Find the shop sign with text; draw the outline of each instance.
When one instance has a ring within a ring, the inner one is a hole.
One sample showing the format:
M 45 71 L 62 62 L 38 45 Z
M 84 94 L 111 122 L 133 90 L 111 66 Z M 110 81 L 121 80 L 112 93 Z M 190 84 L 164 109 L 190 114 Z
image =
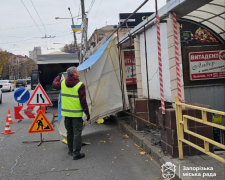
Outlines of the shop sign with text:
M 221 50 L 219 51 L 213 51 L 197 52 L 193 52 L 189 53 L 190 73 L 190 80 L 201 80 L 212 79 L 225 78 L 225 50 Z
M 126 80 L 126 85 L 128 85 L 137 84 L 136 79 L 136 66 L 135 59 L 133 58 L 130 57 L 132 56 L 124 56 L 125 64 Z M 132 76 L 132 67 L 133 69 L 133 79 Z

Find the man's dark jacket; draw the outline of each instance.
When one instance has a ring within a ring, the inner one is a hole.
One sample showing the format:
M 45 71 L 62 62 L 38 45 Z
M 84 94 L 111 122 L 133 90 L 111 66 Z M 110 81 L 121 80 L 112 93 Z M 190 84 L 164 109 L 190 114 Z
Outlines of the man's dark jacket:
M 85 86 L 86 85 L 82 84 L 78 91 L 80 102 L 84 112 L 86 113 L 84 114 L 89 114 L 89 111 L 86 99 L 86 95 Z M 65 81 L 66 86 L 69 88 L 71 87 L 71 88 L 75 86 L 76 84 L 80 82 L 81 81 L 77 78 L 72 77 L 68 76 Z M 54 89 L 61 90 L 61 83 L 60 81 L 61 77 L 59 76 L 57 76 L 54 80 L 52 85 Z

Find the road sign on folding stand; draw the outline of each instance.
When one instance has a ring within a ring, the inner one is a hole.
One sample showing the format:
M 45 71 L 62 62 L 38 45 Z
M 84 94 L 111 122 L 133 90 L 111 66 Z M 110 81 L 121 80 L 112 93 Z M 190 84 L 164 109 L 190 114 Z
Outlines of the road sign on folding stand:
M 15 106 L 14 109 L 14 118 L 17 120 L 27 119 L 31 119 L 35 118 L 38 113 L 39 109 L 40 111 L 40 106 L 29 106 L 23 105 L 25 106 Z M 45 106 L 41 106 L 41 109 L 44 113 L 45 111 Z
M 52 103 L 46 93 L 43 88 L 40 84 L 38 84 L 35 89 L 32 95 L 27 104 L 28 105 L 35 105 L 39 106 L 37 105 L 42 106 L 40 105 L 48 106 L 52 106 Z
M 53 132 L 54 130 L 54 129 L 50 123 L 49 122 L 47 118 L 42 110 L 40 110 L 37 115 L 32 124 L 28 132 L 29 133 L 40 133 L 40 141 L 23 141 L 23 143 L 30 143 L 39 142 L 38 146 L 42 144 L 42 142 L 48 142 L 61 141 L 59 140 L 46 140 L 44 141 L 43 137 L 42 139 L 42 133 L 45 132 Z
M 49 132 L 53 132 L 54 130 L 54 129 L 50 123 L 49 122 L 47 118 L 42 110 L 40 110 L 37 115 L 32 124 L 29 131 L 27 132 L 30 133 L 38 133 Z
M 14 94 L 14 98 L 17 102 L 23 104 L 21 103 L 26 103 L 29 99 L 30 98 L 30 94 L 28 90 L 29 89 L 22 88 L 20 88 L 16 90 Z

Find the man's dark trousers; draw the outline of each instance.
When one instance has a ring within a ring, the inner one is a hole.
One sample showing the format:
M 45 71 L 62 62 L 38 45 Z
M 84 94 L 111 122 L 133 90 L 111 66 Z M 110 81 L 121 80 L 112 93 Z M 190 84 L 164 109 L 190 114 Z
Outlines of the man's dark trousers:
M 82 141 L 81 137 L 83 126 L 83 122 L 82 117 L 65 117 L 65 127 L 67 131 L 67 139 L 68 147 L 70 152 L 73 152 L 73 156 L 76 156 L 80 154 L 81 147 L 82 145 Z

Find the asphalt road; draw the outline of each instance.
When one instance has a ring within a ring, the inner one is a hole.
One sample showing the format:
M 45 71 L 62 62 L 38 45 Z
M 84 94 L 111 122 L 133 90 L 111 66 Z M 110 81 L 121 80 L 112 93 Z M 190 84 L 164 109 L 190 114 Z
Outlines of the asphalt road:
M 135 143 L 129 138 L 124 138 L 124 133 L 111 122 L 109 121 L 103 124 L 99 124 L 95 123 L 90 126 L 85 128 L 83 132 L 83 140 L 91 143 L 91 145 L 84 146 L 82 150 L 87 156 L 84 158 L 76 161 L 71 159 L 73 158 L 67 154 L 68 150 L 66 145 L 60 141 L 54 142 L 43 142 L 41 146 L 37 146 L 37 143 L 21 143 L 24 141 L 40 140 L 40 134 L 28 134 L 28 131 L 34 119 L 26 119 L 19 123 L 14 118 L 14 112 L 13 107 L 17 105 L 13 97 L 14 92 L 5 92 L 3 95 L 3 104 L 0 105 L 0 131 L 3 132 L 5 127 L 5 118 L 7 114 L 7 110 L 10 109 L 13 120 L 15 123 L 10 126 L 12 131 L 16 132 L 11 135 L 6 135 L 0 134 L 0 180 L 62 180 L 66 179 L 71 180 L 149 180 L 162 179 L 159 168 L 151 157 L 147 155 L 140 155 L 141 149 L 137 147 Z M 51 133 L 43 133 L 43 138 L 46 140 L 52 140 L 57 139 L 62 140 L 57 128 L 57 122 L 55 122 L 55 131 Z M 56 107 L 51 107 L 46 115 L 51 122 L 52 116 L 51 112 L 56 111 Z

